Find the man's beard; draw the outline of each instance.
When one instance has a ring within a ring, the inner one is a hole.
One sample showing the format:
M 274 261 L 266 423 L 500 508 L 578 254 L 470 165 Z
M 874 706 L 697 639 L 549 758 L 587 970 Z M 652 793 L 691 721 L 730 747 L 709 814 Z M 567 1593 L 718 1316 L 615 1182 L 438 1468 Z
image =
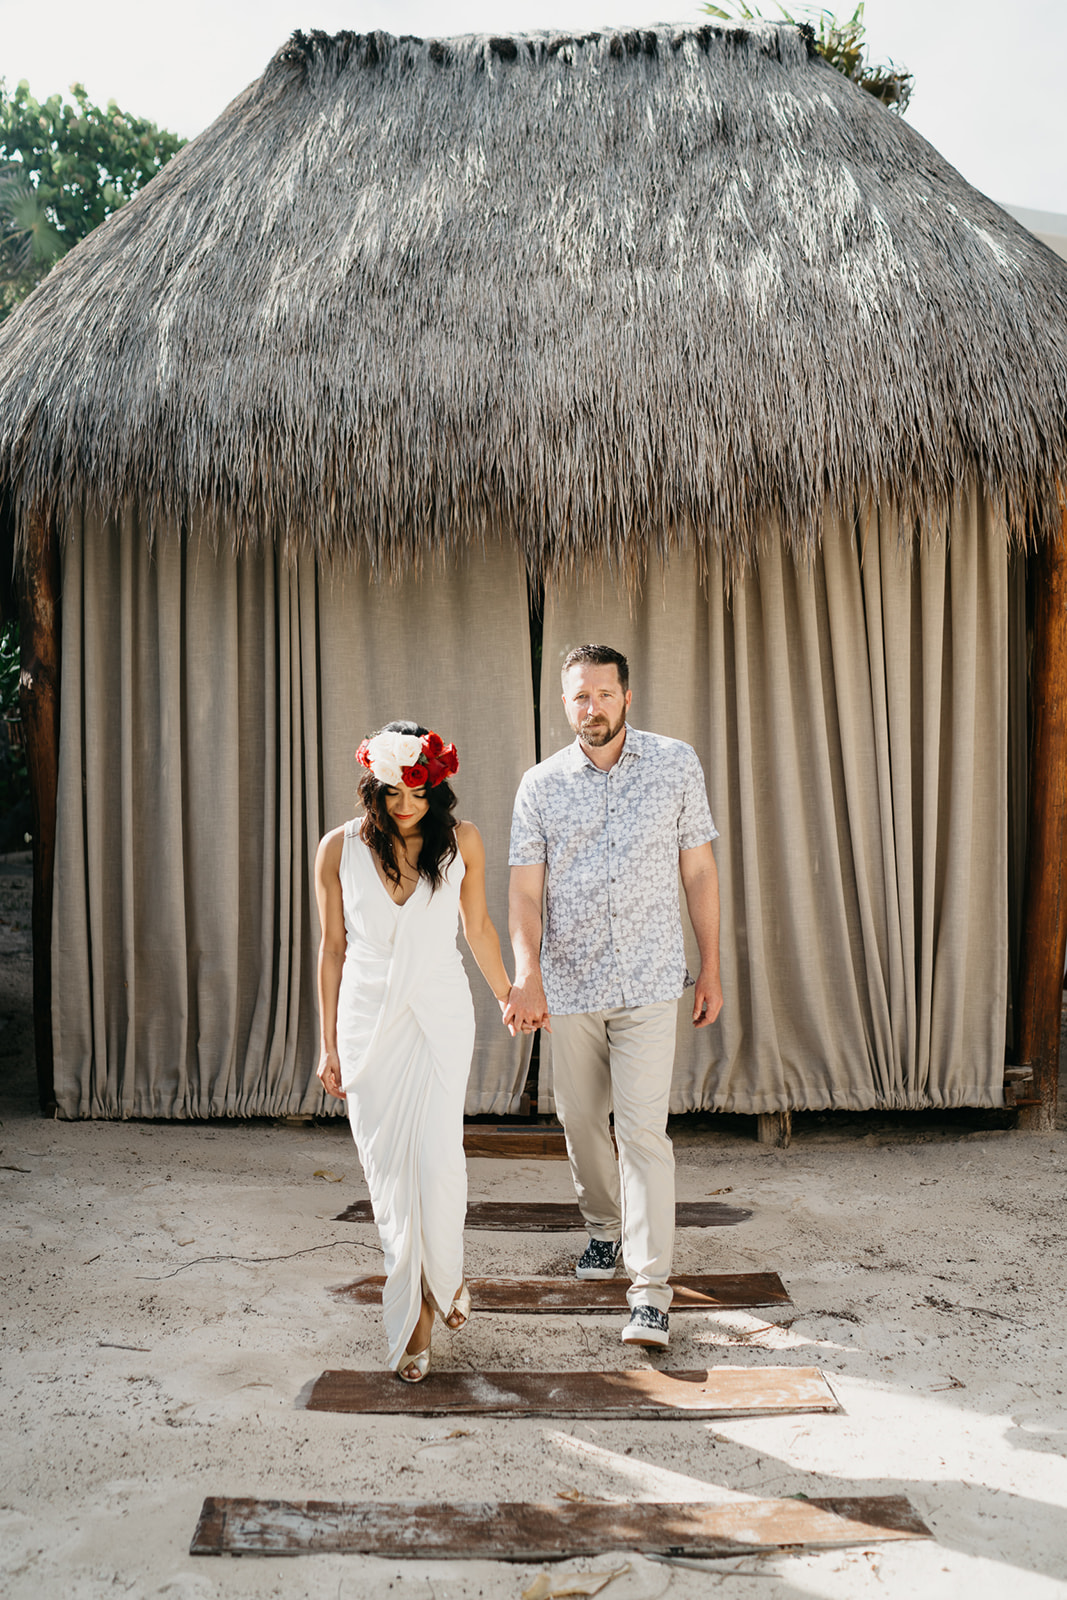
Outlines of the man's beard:
M 576 730 L 580 741 L 591 748 L 600 748 L 611 742 L 625 726 L 625 710 L 613 726 L 607 718 L 590 719 L 579 724 Z

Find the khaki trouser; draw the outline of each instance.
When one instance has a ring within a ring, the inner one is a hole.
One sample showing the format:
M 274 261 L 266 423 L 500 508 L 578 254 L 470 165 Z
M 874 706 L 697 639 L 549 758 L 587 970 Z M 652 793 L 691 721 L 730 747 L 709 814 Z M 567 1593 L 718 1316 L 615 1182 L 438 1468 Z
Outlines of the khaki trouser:
M 666 1312 L 673 1296 L 669 1284 L 675 1226 L 674 1157 L 666 1126 L 675 1044 L 677 1002 L 673 1000 L 637 1007 L 552 1016 L 552 1056 L 556 1107 L 565 1132 L 572 1175 L 582 1216 L 592 1239 L 622 1241 L 623 1264 L 632 1281 L 627 1297 L 631 1307 L 644 1303 Z M 612 1109 L 619 1160 L 615 1160 L 608 1120 Z

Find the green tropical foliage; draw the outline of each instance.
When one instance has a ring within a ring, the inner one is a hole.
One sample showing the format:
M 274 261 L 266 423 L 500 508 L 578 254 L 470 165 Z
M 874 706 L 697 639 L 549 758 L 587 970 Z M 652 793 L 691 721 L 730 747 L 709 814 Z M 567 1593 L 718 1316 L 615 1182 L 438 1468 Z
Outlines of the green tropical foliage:
M 776 8 L 782 21 L 811 27 L 818 52 L 832 66 L 894 111 L 901 114 L 906 110 L 913 91 L 913 74 L 891 62 L 874 66 L 868 61 L 865 40 L 864 4 L 860 0 L 850 18 L 841 20 L 828 10 L 811 5 L 800 5 L 791 12 L 779 3 Z M 724 20 L 760 20 L 768 14 L 751 7 L 742 0 L 736 0 L 729 10 L 710 3 L 703 6 L 706 13 Z
M 24 80 L 11 92 L 0 79 L 0 319 L 33 289 L 60 256 L 136 193 L 182 147 L 183 139 L 147 121 L 124 112 L 111 100 L 105 110 L 92 104 L 83 85 L 72 85 L 70 101 L 57 94 L 42 102 L 35 99 Z

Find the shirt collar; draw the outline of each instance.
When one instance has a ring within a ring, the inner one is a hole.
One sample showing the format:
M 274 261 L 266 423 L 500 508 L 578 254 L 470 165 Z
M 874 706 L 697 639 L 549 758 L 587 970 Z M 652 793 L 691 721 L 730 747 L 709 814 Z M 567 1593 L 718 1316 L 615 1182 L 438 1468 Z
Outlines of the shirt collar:
M 639 758 L 643 753 L 643 736 L 640 730 L 633 729 L 627 721 L 626 725 L 626 736 L 622 752 L 616 765 L 619 765 L 629 757 Z M 602 772 L 586 753 L 581 744 L 580 739 L 576 736 L 571 747 L 572 757 L 571 764 L 573 770 L 578 771 L 585 767 L 597 772 Z

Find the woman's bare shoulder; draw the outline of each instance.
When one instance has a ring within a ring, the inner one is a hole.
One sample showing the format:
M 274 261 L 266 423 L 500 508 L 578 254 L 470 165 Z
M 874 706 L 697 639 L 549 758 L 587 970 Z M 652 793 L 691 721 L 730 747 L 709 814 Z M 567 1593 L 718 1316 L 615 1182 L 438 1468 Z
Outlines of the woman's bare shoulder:
M 457 845 L 466 864 L 470 865 L 473 860 L 484 859 L 484 845 L 479 829 L 472 821 L 464 820 L 457 822 L 455 831 Z
M 343 824 L 324 835 L 320 841 L 317 852 L 317 862 L 321 868 L 337 870 L 339 868 L 347 824 Z

